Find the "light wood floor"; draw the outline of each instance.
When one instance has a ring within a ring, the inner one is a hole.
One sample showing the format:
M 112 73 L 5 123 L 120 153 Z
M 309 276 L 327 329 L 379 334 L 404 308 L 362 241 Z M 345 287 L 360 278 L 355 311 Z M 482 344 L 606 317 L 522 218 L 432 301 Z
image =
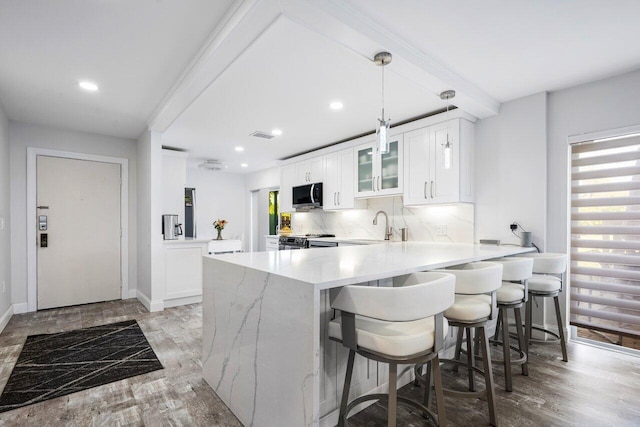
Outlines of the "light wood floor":
M 27 335 L 63 331 L 132 319 L 137 320 L 165 369 L 4 413 L 0 414 L 0 425 L 7 426 L 239 426 L 239 422 L 201 378 L 201 305 L 195 304 L 149 314 L 135 299 L 45 311 L 14 316 L 0 336 L 0 388 L 4 387 Z M 558 359 L 559 350 L 554 346 L 534 346 L 531 354 L 530 377 L 514 375 L 514 392 L 508 394 L 502 389 L 503 375 L 496 368 L 498 422 L 503 426 L 640 426 L 640 358 L 574 343 L 569 343 L 569 364 Z M 463 400 L 446 397 L 447 416 L 450 426 L 488 425 L 487 404 L 480 400 Z M 386 418 L 385 406 L 376 404 L 350 419 L 350 426 L 355 427 L 384 425 Z M 420 416 L 400 406 L 398 425 L 405 426 L 429 425 Z M 445 367 L 444 382 L 465 384 L 464 377 L 457 378 Z M 401 390 L 401 394 L 417 396 L 423 391 L 410 385 Z

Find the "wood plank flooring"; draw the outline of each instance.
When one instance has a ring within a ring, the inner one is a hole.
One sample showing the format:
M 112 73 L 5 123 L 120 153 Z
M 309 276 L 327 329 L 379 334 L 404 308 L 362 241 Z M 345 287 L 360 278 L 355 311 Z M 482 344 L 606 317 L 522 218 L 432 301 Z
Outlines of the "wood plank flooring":
M 240 426 L 239 422 L 201 378 L 201 304 L 196 304 L 168 309 L 162 312 L 150 313 L 136 300 L 126 300 L 38 312 L 14 316 L 0 336 L 0 388 L 4 387 L 27 335 L 63 331 L 133 319 L 137 320 L 165 369 L 94 388 L 1 414 L 0 426 Z M 640 426 L 640 358 L 571 342 L 569 348 L 569 364 L 559 360 L 559 349 L 552 345 L 537 345 L 532 348 L 529 378 L 514 373 L 514 392 L 506 393 L 502 388 L 504 377 L 499 369 L 495 370 L 498 418 L 501 426 Z M 450 426 L 488 425 L 486 403 L 480 400 L 463 400 L 446 397 L 447 417 Z M 349 419 L 351 427 L 384 425 L 386 421 L 386 407 L 376 404 Z M 418 414 L 400 405 L 398 426 L 417 426 L 430 425 Z M 444 382 L 466 384 L 463 368 L 457 376 L 444 367 Z M 409 385 L 400 390 L 402 395 L 419 396 L 424 391 Z

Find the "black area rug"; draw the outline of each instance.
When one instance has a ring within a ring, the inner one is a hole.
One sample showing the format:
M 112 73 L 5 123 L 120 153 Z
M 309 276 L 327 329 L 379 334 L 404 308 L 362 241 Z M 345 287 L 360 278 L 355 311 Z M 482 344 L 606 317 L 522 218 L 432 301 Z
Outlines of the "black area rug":
M 154 371 L 163 368 L 136 321 L 131 320 L 123 322 L 59 333 L 28 336 L 14 368 L 0 397 L 0 413 L 127 378 Z

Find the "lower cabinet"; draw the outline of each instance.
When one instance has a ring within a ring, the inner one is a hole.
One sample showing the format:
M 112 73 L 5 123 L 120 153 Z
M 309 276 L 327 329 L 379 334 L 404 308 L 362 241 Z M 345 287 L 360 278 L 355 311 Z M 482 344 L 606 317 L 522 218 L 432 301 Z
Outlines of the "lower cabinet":
M 186 243 L 166 244 L 164 247 L 164 277 L 165 286 L 164 299 L 164 306 L 167 307 L 195 302 L 192 300 L 195 296 L 201 298 L 202 292 L 202 286 L 203 264 L 202 257 L 207 254 L 207 242 L 195 243 Z
M 320 418 L 326 416 L 339 409 L 343 386 L 346 372 L 348 356 L 348 350 L 340 344 L 330 340 L 328 334 L 328 325 L 334 314 L 330 306 L 331 295 L 336 295 L 340 288 L 321 291 L 321 304 L 320 323 L 321 327 L 320 344 L 321 348 L 320 359 Z M 375 362 L 356 354 L 350 390 L 350 399 L 369 393 L 387 382 L 388 376 L 388 368 L 386 364 Z M 389 280 L 368 282 L 368 286 L 391 286 L 393 281 Z

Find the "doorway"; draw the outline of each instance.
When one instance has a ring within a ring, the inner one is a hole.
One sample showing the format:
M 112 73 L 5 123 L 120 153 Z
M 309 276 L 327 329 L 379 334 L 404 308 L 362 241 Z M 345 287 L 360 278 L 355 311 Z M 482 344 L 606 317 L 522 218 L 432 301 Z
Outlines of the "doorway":
M 119 299 L 121 294 L 120 273 L 120 198 L 121 172 L 119 164 L 107 163 L 57 157 L 37 156 L 36 162 L 37 174 L 37 211 L 38 243 L 37 256 L 38 310 Z
M 277 235 L 279 227 L 279 188 L 265 188 L 251 191 L 251 207 L 250 212 L 251 236 L 251 252 L 266 251 L 266 236 L 271 235 Z
M 116 232 L 108 231 L 109 240 L 117 240 L 117 244 L 111 243 L 115 250 L 115 256 L 106 257 L 115 267 L 109 269 L 109 277 L 116 277 L 116 284 L 111 288 L 119 290 L 106 296 L 100 296 L 100 300 L 127 298 L 135 297 L 135 290 L 129 291 L 129 200 L 128 159 L 124 158 L 69 152 L 29 147 L 27 151 L 27 301 L 24 311 L 34 311 L 47 307 L 47 302 L 39 307 L 39 295 L 43 288 L 38 284 L 39 268 L 38 257 L 43 258 L 40 249 L 48 249 L 61 243 L 60 238 L 53 233 L 53 227 L 60 225 L 55 213 L 49 213 L 52 209 L 37 209 L 37 206 L 53 206 L 38 202 L 38 157 L 46 157 L 71 161 L 84 161 L 76 164 L 84 164 L 91 171 L 97 166 L 105 164 L 117 175 L 117 186 L 112 193 L 116 195 L 107 197 L 99 193 L 96 186 L 91 186 L 87 189 L 74 189 L 75 196 L 86 199 L 93 197 L 92 193 L 109 200 L 109 204 L 116 206 L 113 223 L 118 225 Z M 72 259 L 70 254 L 60 265 L 64 266 L 61 270 L 71 266 L 71 270 L 67 270 L 66 274 L 77 279 L 86 279 L 83 283 L 93 282 L 95 275 L 91 276 L 89 267 L 101 258 L 93 248 L 99 248 L 103 230 L 112 230 L 99 219 L 102 208 L 98 205 L 97 211 L 93 210 L 83 215 L 83 219 L 93 224 L 89 231 L 69 233 L 90 238 L 91 245 L 85 242 L 88 248 L 87 253 L 94 254 L 87 263 L 87 270 L 79 268 L 84 261 L 80 258 Z M 46 248 L 41 248 L 42 242 L 39 217 L 43 215 L 47 216 L 47 231 L 52 234 L 46 236 Z M 92 301 L 91 300 L 79 302 L 74 301 L 54 304 L 59 305 L 79 304 Z M 87 295 L 94 295 L 90 290 Z M 76 179 L 77 182 L 85 179 Z

